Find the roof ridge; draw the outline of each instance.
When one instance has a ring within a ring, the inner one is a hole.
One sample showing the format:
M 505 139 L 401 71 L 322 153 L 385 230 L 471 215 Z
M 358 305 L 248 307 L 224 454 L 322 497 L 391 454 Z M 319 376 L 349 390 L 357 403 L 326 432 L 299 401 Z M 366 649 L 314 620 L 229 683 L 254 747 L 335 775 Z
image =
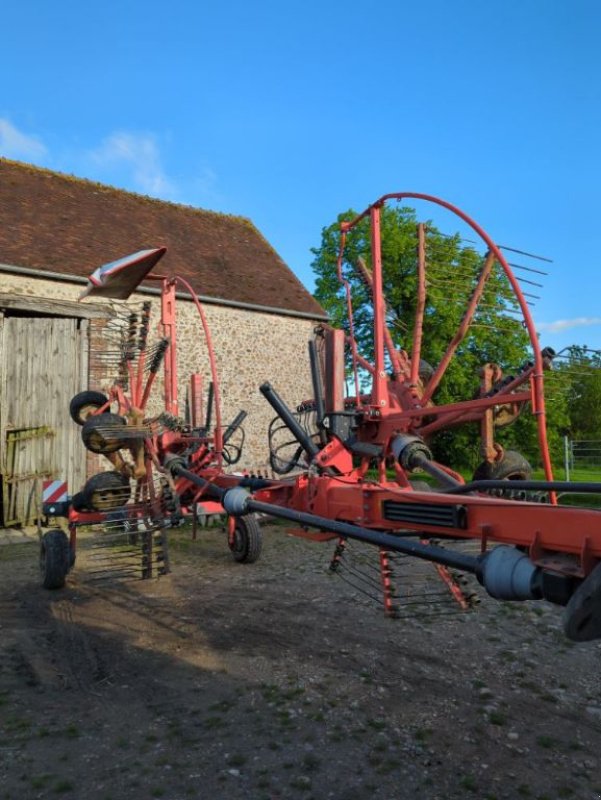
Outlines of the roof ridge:
M 246 224 L 258 231 L 251 219 L 245 216 L 215 211 L 184 203 L 179 203 L 155 197 L 90 179 L 40 166 L 0 156 L 0 164 L 5 163 L 10 166 L 21 168 L 26 172 L 41 173 L 69 182 L 83 185 L 92 186 L 108 194 L 113 193 L 122 196 L 130 196 L 154 204 L 187 210 L 197 213 L 228 219 Z

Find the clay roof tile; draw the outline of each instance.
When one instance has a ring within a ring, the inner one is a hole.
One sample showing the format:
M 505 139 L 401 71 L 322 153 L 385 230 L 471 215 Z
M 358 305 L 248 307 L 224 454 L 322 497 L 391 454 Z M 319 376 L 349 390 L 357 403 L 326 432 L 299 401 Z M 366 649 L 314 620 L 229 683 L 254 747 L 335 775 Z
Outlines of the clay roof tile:
M 0 158 L 0 263 L 86 277 L 99 266 L 141 249 L 165 246 L 169 249 L 160 264 L 160 273 L 183 275 L 199 295 L 246 304 L 264 306 L 323 317 L 325 312 L 251 222 L 246 218 L 208 211 L 155 199 L 14 161 Z

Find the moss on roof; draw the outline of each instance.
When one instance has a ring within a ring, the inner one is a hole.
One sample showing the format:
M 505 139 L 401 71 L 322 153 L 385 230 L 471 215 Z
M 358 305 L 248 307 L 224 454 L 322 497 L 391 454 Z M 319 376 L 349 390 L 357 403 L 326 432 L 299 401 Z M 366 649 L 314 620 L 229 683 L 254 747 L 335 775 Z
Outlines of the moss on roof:
M 249 219 L 160 200 L 32 165 L 0 158 L 0 263 L 86 277 L 98 266 L 141 249 L 166 245 L 168 251 L 161 263 L 161 273 L 183 275 L 200 295 L 242 303 L 266 306 L 323 317 L 323 310 Z

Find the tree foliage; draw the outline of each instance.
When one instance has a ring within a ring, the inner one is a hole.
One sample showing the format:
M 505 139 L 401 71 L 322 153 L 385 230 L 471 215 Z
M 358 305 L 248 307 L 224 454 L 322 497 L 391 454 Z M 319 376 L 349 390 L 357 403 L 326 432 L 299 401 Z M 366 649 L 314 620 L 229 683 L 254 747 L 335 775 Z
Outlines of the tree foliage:
M 576 439 L 592 439 L 601 438 L 601 353 L 590 350 L 584 346 L 571 346 L 568 352 L 567 358 L 561 362 L 554 377 L 557 394 L 563 396 L 566 414 L 562 431 Z

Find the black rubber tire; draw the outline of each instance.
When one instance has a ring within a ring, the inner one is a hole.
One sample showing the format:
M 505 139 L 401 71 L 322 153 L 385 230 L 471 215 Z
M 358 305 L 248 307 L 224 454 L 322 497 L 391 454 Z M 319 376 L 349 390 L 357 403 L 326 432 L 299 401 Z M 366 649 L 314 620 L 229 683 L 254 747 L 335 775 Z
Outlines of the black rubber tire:
M 418 372 L 419 378 L 425 386 L 434 374 L 434 369 L 425 359 L 420 359 L 419 367 Z
M 85 447 L 93 453 L 104 454 L 115 452 L 125 445 L 123 440 L 118 437 L 117 431 L 112 432 L 108 429 L 126 425 L 125 419 L 117 414 L 109 413 L 102 413 L 104 414 L 94 415 L 87 419 L 82 428 L 81 433 L 82 439 Z M 104 432 L 100 431 L 105 428 Z
M 78 393 L 74 396 L 70 403 L 69 412 L 72 419 L 78 425 L 83 426 L 89 416 L 93 413 L 95 409 L 99 409 L 107 403 L 108 399 L 103 393 L 89 390 Z
M 253 563 L 259 558 L 262 547 L 262 533 L 260 527 L 256 518 L 252 515 L 236 518 L 234 542 L 230 547 L 233 558 L 240 563 Z
M 570 599 L 564 613 L 564 632 L 570 640 L 579 642 L 590 641 L 601 637 L 601 564 L 598 564 L 576 590 Z
M 511 481 L 528 480 L 532 474 L 532 467 L 528 462 L 518 451 L 506 450 L 503 457 L 500 461 L 494 463 L 484 462 L 478 466 L 474 473 L 472 480 L 507 480 Z
M 72 556 L 68 538 L 62 529 L 49 529 L 42 537 L 40 548 L 40 567 L 44 588 L 52 590 L 64 587 L 66 577 L 72 564 Z
M 131 494 L 130 480 L 117 471 L 110 471 L 96 474 L 87 481 L 81 493 L 83 505 L 89 510 L 109 512 L 124 506 L 130 498 Z
M 84 512 L 89 510 L 86 505 L 84 497 L 82 492 L 77 492 L 71 499 L 71 504 L 73 509 L 78 512 Z

